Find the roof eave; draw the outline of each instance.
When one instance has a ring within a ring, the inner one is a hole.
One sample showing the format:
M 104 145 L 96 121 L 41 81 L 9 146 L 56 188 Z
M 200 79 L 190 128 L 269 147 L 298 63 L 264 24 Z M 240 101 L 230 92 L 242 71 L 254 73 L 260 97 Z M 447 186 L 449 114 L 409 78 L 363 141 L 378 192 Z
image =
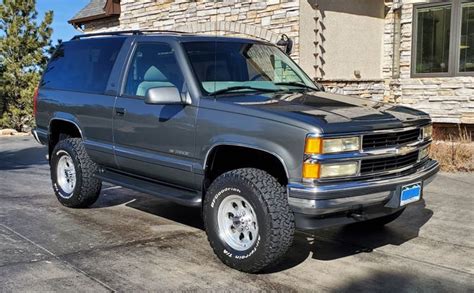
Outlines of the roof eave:
M 100 14 L 93 15 L 69 20 L 68 23 L 73 25 L 74 26 L 78 26 L 91 21 L 103 19 L 116 16 L 119 16 L 121 12 L 120 1 L 118 0 L 107 0 L 105 6 L 103 7 L 104 13 Z

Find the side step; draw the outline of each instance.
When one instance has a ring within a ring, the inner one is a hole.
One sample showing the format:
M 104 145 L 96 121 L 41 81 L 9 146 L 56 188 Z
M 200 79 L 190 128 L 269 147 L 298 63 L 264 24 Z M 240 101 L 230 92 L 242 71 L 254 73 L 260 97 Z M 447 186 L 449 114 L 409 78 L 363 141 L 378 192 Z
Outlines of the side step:
M 141 192 L 153 195 L 176 203 L 182 205 L 193 207 L 200 207 L 202 200 L 200 193 L 161 184 L 147 180 L 129 176 L 124 174 L 108 170 L 94 174 L 97 178 L 103 181 Z

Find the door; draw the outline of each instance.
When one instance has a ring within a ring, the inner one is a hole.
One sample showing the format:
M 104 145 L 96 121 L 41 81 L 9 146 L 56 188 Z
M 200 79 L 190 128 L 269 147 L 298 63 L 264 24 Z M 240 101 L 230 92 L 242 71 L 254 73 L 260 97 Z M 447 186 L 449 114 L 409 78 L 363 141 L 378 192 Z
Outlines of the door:
M 170 105 L 146 104 L 143 99 L 148 89 L 153 88 L 175 86 L 182 95 L 186 96 L 184 78 L 177 61 L 173 47 L 169 43 L 141 42 L 136 45 L 126 72 L 123 93 L 116 99 L 114 122 L 114 141 L 116 159 L 120 170 L 163 182 L 192 188 L 194 183 L 192 163 L 195 152 L 194 134 L 195 130 L 195 120 L 197 108 L 193 105 L 177 104 Z

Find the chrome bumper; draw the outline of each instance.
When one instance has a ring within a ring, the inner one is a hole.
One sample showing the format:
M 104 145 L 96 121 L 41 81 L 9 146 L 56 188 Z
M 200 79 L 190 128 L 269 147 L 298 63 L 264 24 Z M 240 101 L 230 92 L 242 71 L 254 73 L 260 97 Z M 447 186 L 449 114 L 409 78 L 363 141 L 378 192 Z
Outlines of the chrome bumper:
M 321 215 L 350 210 L 359 209 L 368 206 L 379 204 L 385 204 L 385 207 L 394 208 L 399 208 L 399 198 L 400 190 L 403 185 L 423 181 L 423 188 L 434 179 L 434 175 L 439 171 L 439 163 L 434 160 L 429 160 L 423 166 L 419 167 L 415 173 L 405 176 L 386 179 L 378 179 L 359 181 L 351 181 L 312 186 L 304 185 L 300 183 L 292 183 L 288 184 L 288 196 L 289 203 L 294 212 L 310 215 Z
M 41 143 L 38 137 L 38 135 L 36 129 L 34 129 L 31 131 L 33 136 L 38 143 Z
M 46 144 L 48 137 L 48 132 L 45 130 L 40 129 L 36 128 L 33 128 L 31 132 L 36 141 L 41 144 Z

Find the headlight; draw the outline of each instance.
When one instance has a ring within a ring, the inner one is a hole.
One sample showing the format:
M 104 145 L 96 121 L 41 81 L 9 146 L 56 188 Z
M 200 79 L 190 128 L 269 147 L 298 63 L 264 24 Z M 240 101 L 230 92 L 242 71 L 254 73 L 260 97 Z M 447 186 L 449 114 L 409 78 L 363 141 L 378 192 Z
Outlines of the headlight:
M 431 138 L 432 136 L 433 129 L 432 125 L 429 125 L 422 128 L 423 141 L 424 140 L 426 140 Z
M 347 176 L 353 176 L 357 174 L 358 170 L 358 163 L 356 162 L 351 162 L 349 163 L 325 164 L 321 164 L 320 178 L 340 177 Z
M 429 155 L 429 146 L 419 150 L 418 159 L 418 161 L 420 161 Z
M 360 137 L 329 138 L 326 139 L 318 137 L 307 137 L 306 141 L 305 150 L 305 154 L 318 154 L 335 153 L 352 151 L 356 151 L 360 149 Z
M 304 163 L 303 168 L 303 178 L 308 179 L 330 178 L 337 177 L 352 176 L 357 175 L 359 167 L 358 162 L 347 162 L 343 163 L 332 163 L 328 164 L 308 163 Z

